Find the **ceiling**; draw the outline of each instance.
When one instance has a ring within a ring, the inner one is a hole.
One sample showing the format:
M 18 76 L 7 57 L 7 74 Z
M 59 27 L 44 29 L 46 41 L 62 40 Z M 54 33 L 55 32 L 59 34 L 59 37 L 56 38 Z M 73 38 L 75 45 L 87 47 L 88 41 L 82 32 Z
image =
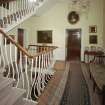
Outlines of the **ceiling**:
M 44 2 L 43 6 L 40 7 L 40 10 L 39 8 L 36 14 L 36 16 L 40 16 L 41 15 L 53 7 L 56 3 L 65 2 L 65 1 L 68 2 L 71 0 L 45 0 L 45 4 Z
M 87 4 L 88 2 L 87 1 L 89 1 L 89 0 L 45 0 L 45 3 L 39 8 L 38 11 L 37 11 L 36 16 L 39 16 L 41 15 L 53 7 L 54 5 L 56 5 L 56 3 L 65 3 L 65 2 L 72 5 L 72 4 L 77 4 L 74 7 L 79 7 L 81 10 L 83 8 L 85 9 L 86 7 L 90 7 L 88 6 L 89 4 Z M 78 3 L 77 3 L 78 2 Z M 87 2 L 87 3 L 86 2 Z

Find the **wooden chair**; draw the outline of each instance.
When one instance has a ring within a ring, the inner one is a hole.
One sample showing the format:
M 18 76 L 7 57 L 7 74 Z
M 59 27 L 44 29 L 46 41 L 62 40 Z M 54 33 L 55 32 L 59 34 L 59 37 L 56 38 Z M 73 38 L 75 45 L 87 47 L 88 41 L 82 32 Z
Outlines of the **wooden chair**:
M 105 105 L 105 56 L 103 55 L 97 55 L 94 60 L 94 62 L 91 62 L 89 65 L 90 71 L 89 69 L 90 73 L 90 77 L 93 83 L 93 87 L 94 93 L 97 88 L 98 94 L 99 92 L 102 96 L 102 105 Z
M 7 15 L 8 24 L 12 24 L 11 23 L 10 15 Z
M 7 17 L 3 17 L 4 28 L 5 26 L 6 28 L 7 22 Z
M 3 21 L 4 20 L 0 19 L 0 27 L 3 28 Z

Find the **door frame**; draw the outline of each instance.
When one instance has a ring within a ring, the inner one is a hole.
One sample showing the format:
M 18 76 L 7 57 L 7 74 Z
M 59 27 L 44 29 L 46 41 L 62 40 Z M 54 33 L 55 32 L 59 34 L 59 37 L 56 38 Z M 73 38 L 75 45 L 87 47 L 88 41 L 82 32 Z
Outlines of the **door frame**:
M 23 43 L 22 41 L 23 45 L 20 46 L 24 47 L 24 33 L 24 31 L 25 33 L 24 28 L 18 28 L 17 31 L 17 42 L 20 44 L 18 41 L 20 40 L 18 40 L 19 38 L 19 30 L 23 30 Z M 19 50 L 17 48 L 17 62 L 19 62 L 20 56 Z
M 66 32 L 65 37 L 65 59 L 67 62 L 67 49 L 68 51 L 67 47 L 68 43 L 67 37 L 68 39 L 68 31 L 69 31 L 72 30 L 70 31 L 76 30 L 80 30 L 80 39 L 81 43 L 80 54 L 80 61 L 81 59 L 82 47 L 82 28 L 70 28 L 72 29 L 68 28 L 66 29 L 65 30 L 65 34 Z

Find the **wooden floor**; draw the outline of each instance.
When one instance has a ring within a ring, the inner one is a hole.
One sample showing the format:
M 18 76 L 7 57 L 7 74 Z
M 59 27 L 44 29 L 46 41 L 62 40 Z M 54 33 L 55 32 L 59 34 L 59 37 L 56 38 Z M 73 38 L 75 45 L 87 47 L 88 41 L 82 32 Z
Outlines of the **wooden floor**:
M 88 92 L 88 88 L 87 88 L 86 82 L 81 69 L 81 63 L 78 61 L 70 61 L 69 66 L 70 64 L 70 69 L 67 82 L 66 85 L 63 97 L 60 105 L 90 105 L 90 100 L 87 99 L 89 99 L 88 95 L 89 96 Z M 86 84 L 84 85 L 84 82 Z M 85 99 L 84 97 L 85 94 Z M 86 86 L 85 88 L 84 86 L 85 86 Z
M 101 97 L 98 93 L 97 95 L 97 92 L 94 92 L 93 89 L 93 83 L 89 76 L 88 70 L 88 66 L 86 64 L 82 63 L 81 62 L 81 66 L 83 74 L 88 85 L 90 97 L 91 101 L 91 105 L 102 105 L 101 102 L 100 96 Z
M 70 75 L 69 80 L 70 85 L 69 88 L 71 89 L 66 90 L 69 92 L 69 102 L 68 99 L 67 98 L 68 103 L 67 101 L 66 104 L 60 104 L 63 105 L 81 105 L 81 100 L 80 96 L 81 98 L 81 94 L 80 85 L 81 81 L 83 78 L 84 76 L 84 80 L 85 79 L 88 86 L 90 98 L 91 105 L 102 105 L 101 103 L 100 96 L 96 93 L 98 92 L 93 92 L 93 84 L 91 79 L 90 79 L 87 67 L 87 65 L 85 65 L 85 64 L 78 61 L 70 61 L 70 73 L 69 77 Z M 67 92 L 66 93 L 67 95 Z
M 70 82 L 71 80 L 70 86 L 71 84 L 71 99 L 72 105 L 82 105 L 80 104 L 81 102 L 81 84 L 83 77 L 83 73 L 82 75 L 80 63 L 79 61 L 70 61 L 70 66 L 71 78 Z

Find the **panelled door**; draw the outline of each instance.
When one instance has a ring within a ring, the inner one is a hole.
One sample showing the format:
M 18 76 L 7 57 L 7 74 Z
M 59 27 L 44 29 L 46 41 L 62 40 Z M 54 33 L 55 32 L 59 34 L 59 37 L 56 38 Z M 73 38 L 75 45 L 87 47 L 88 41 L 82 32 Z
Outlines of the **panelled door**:
M 67 31 L 67 37 L 68 35 L 67 40 L 67 60 L 80 60 L 81 56 L 81 29 L 71 29 L 73 30 L 69 29 Z

